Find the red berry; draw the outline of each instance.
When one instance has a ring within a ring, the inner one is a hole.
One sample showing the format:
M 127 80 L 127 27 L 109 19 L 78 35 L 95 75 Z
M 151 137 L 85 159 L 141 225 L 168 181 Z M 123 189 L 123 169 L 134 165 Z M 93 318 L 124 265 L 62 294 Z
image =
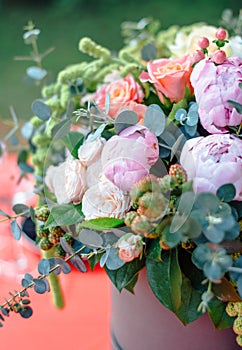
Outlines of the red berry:
M 225 51 L 221 50 L 217 50 L 213 55 L 212 59 L 214 63 L 219 64 L 223 64 L 226 59 L 226 55 Z
M 204 37 L 203 37 L 198 40 L 198 44 L 200 48 L 205 49 L 209 46 L 209 42 L 208 38 Z
M 216 33 L 216 35 L 215 33 L 217 39 L 220 40 L 225 40 L 225 39 L 227 35 L 227 33 L 225 29 L 221 28 L 219 28 Z
M 198 62 L 205 58 L 205 56 L 204 52 L 200 50 L 196 50 L 196 51 L 193 56 L 194 62 Z

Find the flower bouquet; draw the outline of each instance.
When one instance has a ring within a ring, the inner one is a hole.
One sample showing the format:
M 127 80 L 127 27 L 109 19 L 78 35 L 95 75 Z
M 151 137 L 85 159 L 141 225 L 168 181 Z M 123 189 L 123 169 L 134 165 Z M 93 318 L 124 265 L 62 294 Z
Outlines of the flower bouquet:
M 116 54 L 86 38 L 80 40 L 79 49 L 92 59 L 68 67 L 59 73 L 56 82 L 42 88 L 42 97 L 32 103 L 33 118 L 23 126 L 23 132 L 28 139 L 29 148 L 19 152 L 18 163 L 23 175 L 33 172 L 38 202 L 35 207 L 17 202 L 13 208 L 15 215 L 0 212 L 10 222 L 14 238 L 19 239 L 22 230 L 20 218 L 30 218 L 35 228 L 36 241 L 42 253 L 38 268 L 39 276 L 25 275 L 22 281 L 23 288 L 0 306 L 1 320 L 12 311 L 19 312 L 21 316 L 28 317 L 32 314 L 27 289 L 32 288 L 38 293 L 45 293 L 53 286 L 53 294 L 58 288 L 58 273 L 70 273 L 72 266 L 83 272 L 100 264 L 120 293 L 124 288 L 134 294 L 140 270 L 145 270 L 149 285 L 156 298 L 186 325 L 207 312 L 216 328 L 233 327 L 238 344 L 242 346 L 242 243 L 241 239 L 242 195 L 242 49 L 239 21 L 234 21 L 234 28 L 230 28 L 226 19 L 231 13 L 227 11 L 224 20 L 225 29 L 198 23 L 185 27 L 172 27 L 162 32 L 155 21 L 144 19 L 137 23 L 124 23 L 122 27 L 126 45 Z M 31 44 L 35 43 L 40 31 L 29 27 L 24 38 Z M 44 79 L 46 71 L 39 66 L 30 70 L 33 79 Z M 190 302 L 186 302 L 187 295 L 192 295 Z

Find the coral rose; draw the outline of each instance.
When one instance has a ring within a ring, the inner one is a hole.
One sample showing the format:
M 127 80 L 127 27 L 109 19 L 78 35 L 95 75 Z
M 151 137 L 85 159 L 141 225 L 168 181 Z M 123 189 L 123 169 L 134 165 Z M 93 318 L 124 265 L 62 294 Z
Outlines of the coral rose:
M 102 176 L 97 184 L 90 187 L 85 193 L 82 200 L 82 210 L 85 216 L 86 220 L 103 217 L 123 218 L 128 210 L 130 206 L 130 201 L 128 197 L 116 186 L 106 178 Z
M 240 125 L 242 121 L 242 115 L 238 113 L 232 105 L 228 103 L 228 99 L 240 103 L 242 100 L 242 89 L 238 86 L 242 81 L 242 59 L 238 57 L 229 57 L 223 64 L 217 65 L 209 59 L 202 60 L 198 63 L 196 65 L 191 75 L 191 82 L 194 88 L 196 100 L 199 106 L 199 110 L 198 110 L 202 126 L 210 133 L 224 133 L 228 131 L 227 127 Z
M 110 117 L 115 118 L 119 112 L 123 108 L 128 106 L 130 101 L 133 101 L 137 103 L 141 103 L 144 97 L 143 91 L 141 87 L 134 79 L 130 74 L 126 77 L 115 80 L 110 83 L 106 85 L 101 86 L 96 92 L 93 97 L 98 107 L 103 111 L 105 110 L 105 106 L 107 95 L 109 95 L 110 103 L 108 114 Z
M 235 201 L 236 200 L 242 201 L 242 140 L 230 134 L 218 134 L 205 137 L 199 137 L 187 140 L 182 150 L 180 162 L 186 171 L 188 176 L 188 180 L 193 180 L 194 191 L 198 193 L 201 192 L 209 192 L 216 193 L 216 190 L 222 185 L 228 183 L 234 184 L 236 191 Z
M 140 79 L 143 83 L 148 81 L 154 85 L 157 91 L 159 97 L 162 103 L 164 103 L 164 96 L 172 102 L 177 102 L 183 99 L 187 87 L 192 94 L 193 90 L 190 83 L 190 75 L 192 71 L 192 66 L 194 62 L 193 58 L 188 55 L 183 56 L 183 57 L 175 59 L 168 59 L 164 58 L 155 60 L 148 63 L 147 66 L 148 72 L 141 72 Z

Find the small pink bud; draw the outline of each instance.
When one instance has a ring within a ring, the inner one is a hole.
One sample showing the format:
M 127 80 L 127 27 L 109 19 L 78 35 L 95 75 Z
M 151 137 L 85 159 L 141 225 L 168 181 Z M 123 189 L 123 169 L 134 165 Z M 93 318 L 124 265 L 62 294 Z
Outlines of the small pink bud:
M 193 55 L 194 62 L 198 62 L 205 58 L 205 56 L 204 52 L 200 50 L 196 50 L 196 51 Z
M 208 38 L 204 37 L 203 37 L 198 40 L 198 44 L 200 48 L 205 49 L 209 46 L 209 42 Z
M 212 58 L 213 62 L 217 64 L 221 64 L 225 62 L 224 61 L 226 60 L 226 55 L 225 51 L 221 50 L 217 50 L 214 54 Z
M 216 35 L 215 33 L 217 39 L 220 40 L 225 40 L 225 39 L 227 35 L 227 33 L 225 29 L 221 28 L 219 28 L 216 33 Z

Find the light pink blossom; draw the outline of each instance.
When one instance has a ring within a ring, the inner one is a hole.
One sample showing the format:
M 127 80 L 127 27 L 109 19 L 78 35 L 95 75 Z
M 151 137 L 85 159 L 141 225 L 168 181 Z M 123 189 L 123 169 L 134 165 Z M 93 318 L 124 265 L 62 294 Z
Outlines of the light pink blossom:
M 141 255 L 143 250 L 143 246 L 142 237 L 138 235 L 135 235 L 131 233 L 127 233 L 119 239 L 116 245 L 118 249 L 118 251 L 120 259 L 126 262 L 129 262 L 137 258 Z
M 84 144 L 79 147 L 78 152 L 78 158 L 83 165 L 85 166 L 89 166 L 99 159 L 101 155 L 102 149 L 106 141 L 104 138 L 100 137 L 96 138 L 95 140 L 91 141 L 92 135 L 90 135 L 84 143 Z
M 68 197 L 73 204 L 78 204 L 80 203 L 85 192 L 87 188 L 86 177 L 86 169 L 78 159 L 75 159 L 71 160 L 67 160 L 66 162 L 65 173 L 65 189 Z
M 238 57 L 229 57 L 223 64 L 217 65 L 210 59 L 205 59 L 196 64 L 191 75 L 191 82 L 194 88 L 195 97 L 199 107 L 199 115 L 202 126 L 210 133 L 224 133 L 228 132 L 227 126 L 239 126 L 242 121 L 242 115 L 238 113 L 232 105 L 227 102 L 231 100 L 241 104 L 242 98 L 242 89 L 238 86 L 242 81 L 242 59 Z
M 195 192 L 209 192 L 216 193 L 216 190 L 222 185 L 228 183 L 234 184 L 236 191 L 235 199 L 241 201 L 242 199 L 242 140 L 230 134 L 216 134 L 205 137 L 199 137 L 188 140 L 185 144 L 181 154 L 180 162 L 186 171 L 188 176 L 188 180 L 193 180 L 193 187 Z

